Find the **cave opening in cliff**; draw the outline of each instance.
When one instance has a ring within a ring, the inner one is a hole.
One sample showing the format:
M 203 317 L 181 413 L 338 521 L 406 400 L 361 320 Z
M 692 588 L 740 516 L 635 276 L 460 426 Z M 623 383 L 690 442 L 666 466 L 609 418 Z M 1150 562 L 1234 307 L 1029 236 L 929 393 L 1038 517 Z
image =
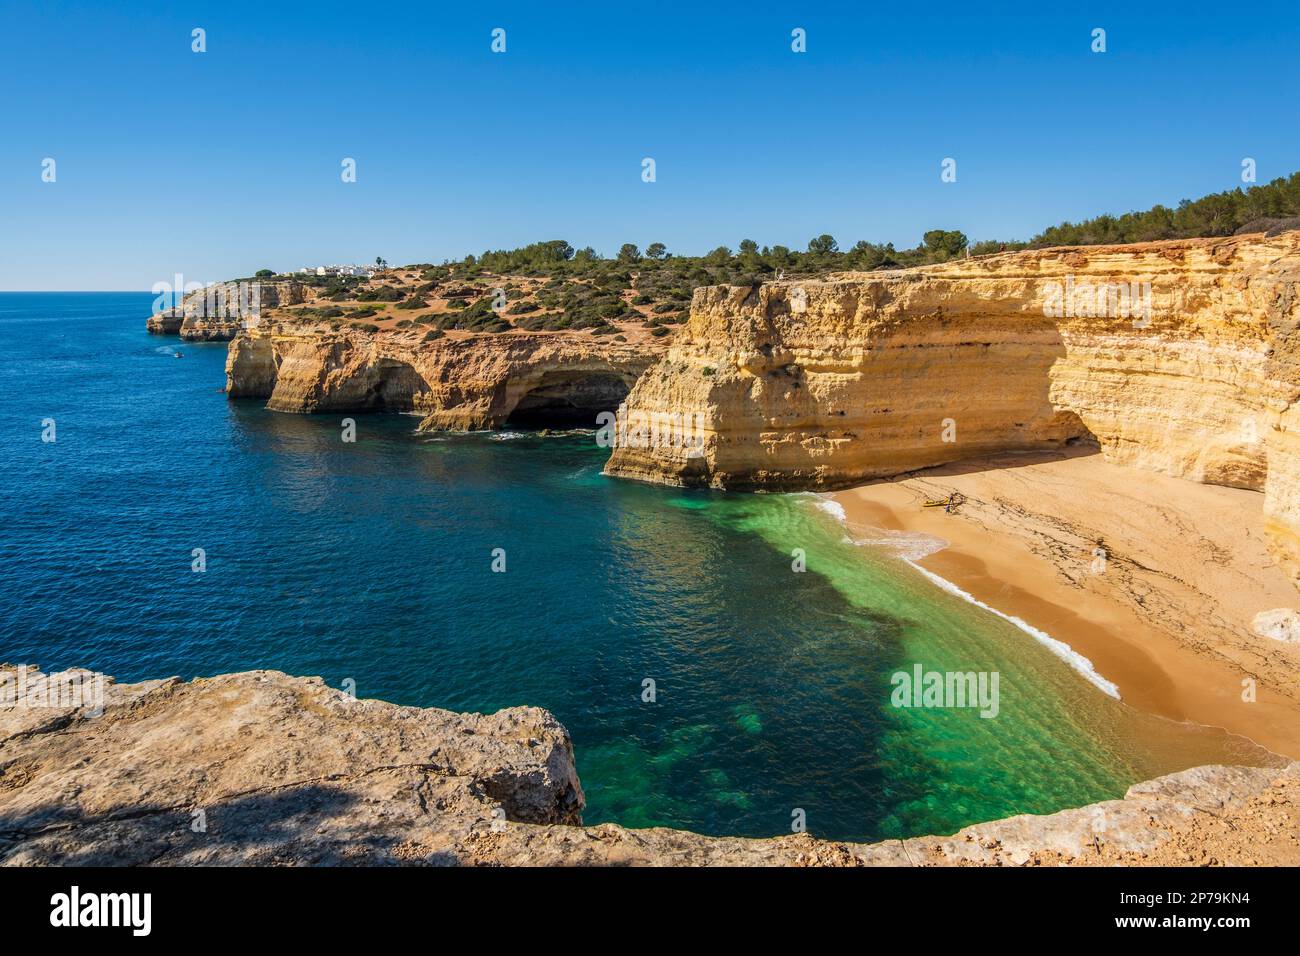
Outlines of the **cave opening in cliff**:
M 382 412 L 410 412 L 416 405 L 417 397 L 428 390 L 428 385 L 416 369 L 408 363 L 384 359 L 375 366 L 370 377 L 364 380 L 364 391 L 358 398 L 358 404 L 365 409 Z
M 614 412 L 627 396 L 631 383 L 617 372 L 576 372 L 550 372 L 543 376 L 540 382 L 524 395 L 507 418 L 506 424 L 517 428 L 596 427 L 599 412 Z

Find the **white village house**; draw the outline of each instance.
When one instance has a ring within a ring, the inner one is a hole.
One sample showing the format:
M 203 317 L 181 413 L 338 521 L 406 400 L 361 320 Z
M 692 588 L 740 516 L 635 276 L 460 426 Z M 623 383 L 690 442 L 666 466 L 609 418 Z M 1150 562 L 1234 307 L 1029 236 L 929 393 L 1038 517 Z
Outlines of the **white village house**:
M 313 274 L 319 276 L 337 275 L 342 276 L 363 277 L 368 278 L 373 276 L 375 272 L 374 267 L 360 266 L 351 264 L 343 265 L 308 266 L 298 270 L 298 274 Z

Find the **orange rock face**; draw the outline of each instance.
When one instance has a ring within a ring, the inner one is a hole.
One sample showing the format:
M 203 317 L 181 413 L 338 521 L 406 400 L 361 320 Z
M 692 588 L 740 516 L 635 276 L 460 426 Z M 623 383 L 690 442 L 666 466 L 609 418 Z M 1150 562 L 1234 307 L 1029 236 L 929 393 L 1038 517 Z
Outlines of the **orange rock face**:
M 230 345 L 227 362 L 227 390 L 231 397 L 266 397 L 268 409 L 289 412 L 395 411 L 422 414 L 421 428 L 467 430 L 500 427 L 514 415 L 533 411 L 541 422 L 549 416 L 594 428 L 597 413 L 616 408 L 636 379 L 657 356 L 649 343 L 620 343 L 586 334 L 553 332 L 484 334 L 453 333 L 433 341 L 421 341 L 420 334 L 368 333 L 353 331 L 279 331 L 273 326 L 243 331 Z
M 1091 442 L 1110 460 L 1187 479 L 1261 491 L 1278 555 L 1300 576 L 1300 232 L 1215 239 L 1025 251 L 902 271 L 836 274 L 823 281 L 783 281 L 750 288 L 715 287 L 696 290 L 689 322 L 665 356 L 641 377 L 627 400 L 628 416 L 650 422 L 683 415 L 696 424 L 696 442 L 632 441 L 614 450 L 608 474 L 666 483 L 730 488 L 823 489 L 1008 450 Z

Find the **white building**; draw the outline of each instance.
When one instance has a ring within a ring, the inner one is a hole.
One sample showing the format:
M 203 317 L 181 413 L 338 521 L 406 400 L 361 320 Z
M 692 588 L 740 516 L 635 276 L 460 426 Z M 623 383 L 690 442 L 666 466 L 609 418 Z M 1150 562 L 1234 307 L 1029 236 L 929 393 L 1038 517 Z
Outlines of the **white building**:
M 334 264 L 325 266 L 305 267 L 299 271 L 303 273 L 312 274 L 322 277 L 332 275 L 369 278 L 375 274 L 372 268 L 349 264 L 345 265 Z

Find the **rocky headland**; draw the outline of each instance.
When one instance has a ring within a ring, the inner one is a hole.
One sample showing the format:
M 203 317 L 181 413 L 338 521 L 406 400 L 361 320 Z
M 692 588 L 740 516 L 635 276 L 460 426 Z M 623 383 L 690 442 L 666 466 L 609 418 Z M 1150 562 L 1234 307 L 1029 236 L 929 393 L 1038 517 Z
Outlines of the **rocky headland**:
M 299 330 L 273 326 L 245 331 L 230 343 L 227 364 L 227 391 L 231 398 L 264 398 L 269 410 L 306 413 L 381 411 L 420 414 L 422 429 L 471 430 L 497 428 L 508 422 L 591 425 L 599 412 L 617 408 L 639 376 L 653 361 L 655 353 L 644 345 L 566 332 L 526 332 L 479 335 L 452 332 L 426 343 L 418 333 L 369 334 L 350 330 Z
M 256 321 L 210 318 L 203 311 L 213 296 L 194 292 L 178 310 L 150 318 L 150 328 L 202 339 L 230 338 L 226 387 L 231 398 L 260 398 L 273 410 L 294 412 L 397 411 L 420 414 L 423 428 L 481 429 L 516 422 L 594 423 L 597 412 L 623 408 L 626 417 L 651 423 L 690 422 L 690 441 L 621 441 L 606 466 L 609 475 L 673 484 L 760 490 L 830 490 L 941 464 L 1015 451 L 1082 445 L 1096 447 L 1108 461 L 1198 482 L 1259 491 L 1275 556 L 1300 580 L 1300 232 L 1021 251 L 920 267 L 695 289 L 688 318 L 658 311 L 682 305 L 639 293 L 635 273 L 613 291 L 578 282 L 509 276 L 423 282 L 422 272 L 397 270 L 333 293 L 290 279 L 265 280 Z M 602 317 L 584 329 L 557 300 L 556 285 L 600 298 Z
M 358 700 L 315 679 L 259 670 L 185 682 L 175 678 L 128 684 L 105 680 L 102 707 L 55 706 L 70 675 L 27 673 L 24 701 L 0 702 L 0 863 L 7 865 L 708 865 L 863 866 L 1202 864 L 1300 864 L 1300 762 L 1274 768 L 1200 767 L 1132 786 L 1123 798 L 1044 816 L 1024 815 L 968 827 L 951 836 L 921 837 L 867 845 L 822 840 L 803 834 L 764 839 L 714 838 L 683 831 L 582 825 L 583 792 L 574 767 L 571 741 L 563 726 L 544 710 L 518 706 L 487 716 Z M 15 671 L 0 666 L 0 676 L 12 680 Z
M 684 317 L 684 302 L 644 294 L 627 278 L 615 276 L 615 289 L 584 279 L 548 281 L 524 276 L 431 277 L 428 269 L 388 269 L 365 279 L 273 278 L 227 283 L 188 294 L 179 307 L 151 316 L 147 329 L 193 341 L 229 341 L 226 390 L 231 398 L 260 398 L 274 411 L 304 413 L 385 411 L 421 415 L 421 428 L 471 430 L 502 427 L 506 422 L 590 425 L 600 411 L 617 409 L 640 374 L 665 350 L 670 326 Z
M 309 294 L 307 287 L 300 282 L 289 280 L 259 280 L 239 282 L 222 283 L 184 295 L 179 304 L 154 314 L 146 322 L 146 330 L 154 334 L 177 335 L 184 341 L 229 341 L 237 335 L 244 324 L 244 316 L 255 309 L 277 309 L 305 303 Z M 255 281 L 257 289 L 255 299 L 251 287 Z

